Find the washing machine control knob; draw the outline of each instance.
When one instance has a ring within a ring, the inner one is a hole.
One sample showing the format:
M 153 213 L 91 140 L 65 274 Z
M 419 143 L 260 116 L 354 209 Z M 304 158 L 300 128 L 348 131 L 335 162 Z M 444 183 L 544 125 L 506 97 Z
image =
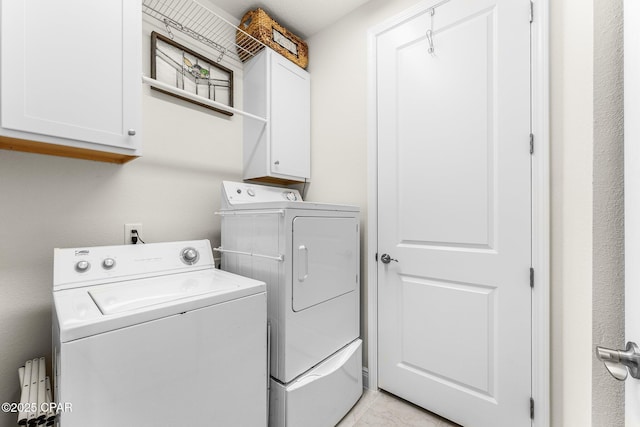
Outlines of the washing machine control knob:
M 103 260 L 102 264 L 103 268 L 108 270 L 113 268 L 115 265 L 115 260 L 112 258 L 107 258 Z
M 90 263 L 87 261 L 83 260 L 76 262 L 75 269 L 76 271 L 82 273 L 88 271 L 90 267 Z
M 193 248 L 189 247 L 184 249 L 183 249 L 181 253 L 181 257 L 182 261 L 186 264 L 191 265 L 195 264 L 198 260 L 199 258 L 199 254 L 197 250 Z

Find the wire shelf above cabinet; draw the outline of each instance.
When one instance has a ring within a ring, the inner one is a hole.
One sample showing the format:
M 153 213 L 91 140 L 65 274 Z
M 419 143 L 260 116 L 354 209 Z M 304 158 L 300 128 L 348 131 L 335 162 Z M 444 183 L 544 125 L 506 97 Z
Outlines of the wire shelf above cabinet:
M 194 0 L 142 0 L 142 9 L 145 14 L 155 19 L 165 26 L 169 37 L 173 38 L 173 30 L 178 31 L 215 50 L 218 54 L 217 61 L 228 60 L 242 67 L 243 60 L 250 58 L 265 47 L 263 43 L 246 33 L 233 24 Z
M 167 84 L 143 75 L 142 78 L 142 82 L 149 85 L 186 99 L 222 110 L 232 113 L 241 115 L 255 120 L 262 123 L 266 123 L 267 119 L 229 106 L 203 97 L 172 86 Z

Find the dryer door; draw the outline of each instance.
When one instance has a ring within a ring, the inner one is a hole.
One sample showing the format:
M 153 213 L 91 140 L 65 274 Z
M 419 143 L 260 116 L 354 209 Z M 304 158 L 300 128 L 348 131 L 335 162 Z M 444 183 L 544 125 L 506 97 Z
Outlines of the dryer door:
M 356 218 L 317 217 L 296 217 L 293 221 L 293 311 L 300 311 L 341 295 L 354 291 L 358 285 L 359 263 L 358 255 L 359 235 L 358 226 Z

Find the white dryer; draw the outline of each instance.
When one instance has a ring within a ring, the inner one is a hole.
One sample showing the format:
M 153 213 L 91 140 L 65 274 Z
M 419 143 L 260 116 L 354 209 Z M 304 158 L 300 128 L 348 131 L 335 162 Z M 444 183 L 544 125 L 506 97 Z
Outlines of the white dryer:
M 215 269 L 209 240 L 54 250 L 53 331 L 55 401 L 70 403 L 73 410 L 61 414 L 61 427 L 167 426 L 208 425 L 231 426 L 267 426 L 267 361 L 266 296 L 264 283 Z
M 222 269 L 267 283 L 268 315 L 271 341 L 270 422 L 271 427 L 326 427 L 335 425 L 348 411 L 362 394 L 362 352 L 359 327 L 360 288 L 359 213 L 358 207 L 304 202 L 297 190 L 225 181 L 223 185 L 222 209 L 218 213 L 222 218 L 222 241 L 219 250 L 222 254 Z

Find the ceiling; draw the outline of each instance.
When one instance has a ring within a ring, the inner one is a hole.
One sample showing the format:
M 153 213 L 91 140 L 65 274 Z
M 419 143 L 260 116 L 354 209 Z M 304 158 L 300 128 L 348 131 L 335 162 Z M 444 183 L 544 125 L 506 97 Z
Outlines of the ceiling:
M 246 0 L 209 0 L 210 2 L 234 17 L 239 21 L 246 11 L 258 7 L 263 8 L 273 19 L 293 33 L 304 39 L 309 37 L 328 26 L 369 0 Z

